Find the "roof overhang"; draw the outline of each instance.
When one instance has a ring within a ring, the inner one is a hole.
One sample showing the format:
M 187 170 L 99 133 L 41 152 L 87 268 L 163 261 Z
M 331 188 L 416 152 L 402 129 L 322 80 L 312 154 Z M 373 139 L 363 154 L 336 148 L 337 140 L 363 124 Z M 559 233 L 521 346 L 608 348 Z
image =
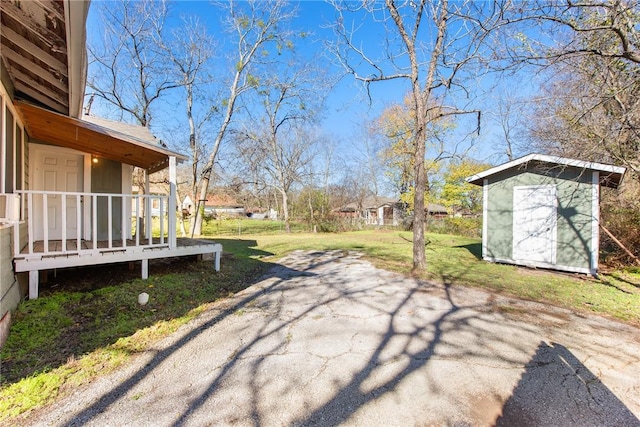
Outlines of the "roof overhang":
M 65 0 L 65 11 L 67 42 L 68 79 L 69 115 L 73 117 L 80 117 L 84 100 L 85 88 L 87 77 L 86 27 L 86 23 L 89 9 L 89 1 L 79 1 Z
M 626 168 L 612 165 L 593 162 L 589 162 L 555 156 L 544 155 L 540 154 L 530 154 L 487 170 L 467 178 L 466 181 L 472 184 L 483 186 L 483 179 L 512 168 L 521 167 L 531 162 L 538 162 L 567 167 L 572 167 L 600 172 L 600 183 L 604 186 L 613 188 L 617 188 L 620 184 L 626 171 Z
M 188 158 L 183 155 L 153 144 L 142 141 L 125 134 L 85 121 L 49 111 L 23 102 L 17 102 L 16 107 L 22 116 L 28 133 L 31 138 L 59 146 L 73 149 L 100 157 L 139 167 L 153 173 L 168 167 L 170 157 L 176 157 L 177 161 L 183 161 Z

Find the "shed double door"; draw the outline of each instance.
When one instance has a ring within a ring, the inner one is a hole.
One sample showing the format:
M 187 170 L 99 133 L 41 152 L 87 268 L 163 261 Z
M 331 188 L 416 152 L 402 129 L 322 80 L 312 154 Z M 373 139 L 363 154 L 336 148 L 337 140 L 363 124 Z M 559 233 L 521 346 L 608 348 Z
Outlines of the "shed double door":
M 513 194 L 513 260 L 533 263 L 556 264 L 557 230 L 557 200 L 556 187 L 549 185 L 541 186 L 526 186 L 514 187 Z

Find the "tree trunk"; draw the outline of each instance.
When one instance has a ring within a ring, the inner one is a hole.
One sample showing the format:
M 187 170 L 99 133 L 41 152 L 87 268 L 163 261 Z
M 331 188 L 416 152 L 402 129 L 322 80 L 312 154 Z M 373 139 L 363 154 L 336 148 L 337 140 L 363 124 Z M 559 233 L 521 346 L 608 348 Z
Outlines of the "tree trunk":
M 210 180 L 210 176 L 211 172 L 204 174 L 201 180 L 200 188 L 200 192 L 196 206 L 199 208 L 196 210 L 193 224 L 191 232 L 192 237 L 201 235 L 202 228 L 203 212 L 203 208 L 204 200 L 206 200 Z
M 285 191 L 281 191 L 282 199 L 282 204 L 283 214 L 285 225 L 285 231 L 286 233 L 290 233 L 291 231 L 289 218 L 288 205 L 288 199 L 287 192 Z
M 187 234 L 184 222 L 184 217 L 182 209 L 182 202 L 180 198 L 180 196 L 177 190 L 176 191 L 176 206 L 178 206 L 178 210 L 177 214 L 179 219 L 178 220 L 180 227 L 181 236 L 186 238 Z
M 426 269 L 425 240 L 424 233 L 425 225 L 425 203 L 426 175 L 424 161 L 425 151 L 424 132 L 424 128 L 419 128 L 416 134 L 416 152 L 415 169 L 416 183 L 414 197 L 413 245 L 413 271 L 422 271 Z

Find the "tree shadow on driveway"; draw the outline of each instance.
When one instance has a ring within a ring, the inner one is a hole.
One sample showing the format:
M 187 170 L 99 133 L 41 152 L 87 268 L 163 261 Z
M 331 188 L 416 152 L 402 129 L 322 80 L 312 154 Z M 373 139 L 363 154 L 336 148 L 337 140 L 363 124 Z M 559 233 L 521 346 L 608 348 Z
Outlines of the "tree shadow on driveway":
M 441 272 L 443 287 L 377 269 L 352 254 L 333 252 L 295 253 L 284 259 L 258 284 L 240 293 L 227 307 L 205 314 L 201 322 L 166 348 L 159 350 L 146 364 L 75 415 L 65 425 L 92 424 L 201 425 L 333 425 L 344 424 L 377 425 L 453 424 L 492 425 L 510 411 L 509 401 L 521 396 L 519 385 L 533 367 L 540 344 L 540 327 L 508 320 L 493 309 L 485 292 L 472 290 L 464 296 L 453 284 L 460 277 Z M 570 356 L 565 352 L 554 358 L 559 363 Z
M 208 329 L 213 327 L 221 321 L 249 305 L 260 296 L 274 292 L 288 280 L 297 276 L 307 276 L 311 273 L 292 269 L 280 265 L 270 270 L 268 274 L 260 278 L 260 280 L 275 279 L 270 285 L 252 290 L 235 303 L 221 311 L 208 321 L 194 329 L 167 348 L 156 353 L 152 359 L 148 362 L 132 376 L 104 394 L 91 405 L 83 410 L 64 425 L 71 426 L 82 424 L 90 421 L 97 415 L 103 412 L 120 399 L 130 390 L 142 381 L 181 347 L 193 340 Z M 224 372 L 234 365 L 231 363 Z
M 518 384 L 504 406 L 502 415 L 498 418 L 496 426 L 521 426 L 560 425 L 600 426 L 606 425 L 625 426 L 639 426 L 640 422 L 628 408 L 586 367 L 563 345 L 556 343 L 550 345 L 541 341 L 536 352 L 528 364 Z

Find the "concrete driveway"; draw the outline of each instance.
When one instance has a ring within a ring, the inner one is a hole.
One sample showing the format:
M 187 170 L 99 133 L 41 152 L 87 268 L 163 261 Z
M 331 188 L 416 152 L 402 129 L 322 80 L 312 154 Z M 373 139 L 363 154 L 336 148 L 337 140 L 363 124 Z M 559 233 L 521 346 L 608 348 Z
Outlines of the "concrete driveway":
M 222 425 L 265 426 L 320 425 L 403 426 L 421 425 L 482 426 L 489 425 L 640 426 L 640 329 L 592 316 L 586 317 L 568 311 L 500 297 L 477 290 L 428 284 L 374 268 L 356 255 L 339 252 L 306 253 L 296 252 L 281 261 L 268 277 L 229 300 L 224 301 L 122 369 L 99 380 L 24 421 L 31 425 L 130 425 L 135 426 Z

